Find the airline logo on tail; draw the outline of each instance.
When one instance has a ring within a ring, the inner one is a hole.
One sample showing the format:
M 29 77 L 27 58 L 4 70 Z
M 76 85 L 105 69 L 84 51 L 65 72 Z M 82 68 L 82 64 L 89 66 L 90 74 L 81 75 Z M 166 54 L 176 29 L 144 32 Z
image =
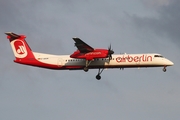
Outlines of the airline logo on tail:
M 16 57 L 19 58 L 23 58 L 27 56 L 27 52 L 24 42 L 19 40 L 16 40 L 11 42 L 12 48 Z

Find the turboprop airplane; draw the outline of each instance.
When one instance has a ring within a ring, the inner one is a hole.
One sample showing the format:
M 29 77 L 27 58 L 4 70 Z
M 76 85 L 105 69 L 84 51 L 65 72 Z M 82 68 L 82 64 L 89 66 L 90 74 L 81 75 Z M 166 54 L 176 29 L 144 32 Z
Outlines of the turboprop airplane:
M 33 52 L 27 43 L 25 39 L 27 37 L 24 35 L 20 35 L 10 32 L 6 32 L 7 37 L 9 40 L 13 51 L 15 56 L 15 58 L 14 62 L 27 65 L 45 68 L 49 69 L 64 70 L 83 70 L 86 72 L 90 69 L 98 69 L 98 74 L 96 75 L 96 79 L 99 80 L 101 79 L 101 74 L 105 68 L 121 68 L 119 69 L 130 68 L 151 67 L 163 67 L 163 71 L 166 72 L 166 67 L 168 66 L 172 66 L 173 62 L 165 58 L 161 55 L 156 53 L 132 54 L 117 54 L 115 55 L 113 49 L 112 51 L 111 46 L 107 49 L 95 49 L 84 42 L 81 39 L 77 38 L 72 38 L 75 42 L 75 47 L 76 45 L 77 49 L 73 54 L 69 55 L 54 55 L 35 52 Z

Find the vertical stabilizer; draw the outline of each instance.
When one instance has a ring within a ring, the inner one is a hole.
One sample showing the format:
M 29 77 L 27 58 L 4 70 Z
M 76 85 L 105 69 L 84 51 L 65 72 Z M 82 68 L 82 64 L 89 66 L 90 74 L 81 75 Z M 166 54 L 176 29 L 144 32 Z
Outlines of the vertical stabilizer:
M 34 58 L 34 57 L 33 53 L 31 49 L 27 43 L 25 39 L 27 37 L 24 35 L 18 35 L 14 33 L 10 32 L 6 32 L 5 34 L 6 34 L 8 39 L 9 39 L 12 49 L 16 59 L 15 58 L 14 62 L 23 63 L 27 63 L 30 61 L 28 60 L 33 60 Z

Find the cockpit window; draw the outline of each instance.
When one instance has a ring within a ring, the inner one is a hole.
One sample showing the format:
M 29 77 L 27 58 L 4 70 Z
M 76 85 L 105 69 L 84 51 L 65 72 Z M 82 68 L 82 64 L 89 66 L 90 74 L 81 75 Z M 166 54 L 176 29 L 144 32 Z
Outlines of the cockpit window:
M 154 55 L 154 57 L 159 57 L 163 58 L 163 56 L 161 55 Z

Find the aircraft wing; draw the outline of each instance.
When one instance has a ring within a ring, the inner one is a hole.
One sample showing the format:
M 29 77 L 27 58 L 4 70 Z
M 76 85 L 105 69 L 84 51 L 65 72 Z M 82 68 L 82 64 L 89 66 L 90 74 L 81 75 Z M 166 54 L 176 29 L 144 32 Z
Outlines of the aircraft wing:
M 84 42 L 79 38 L 73 38 L 74 42 L 75 40 L 75 45 L 81 53 L 86 53 L 95 51 L 94 50 L 94 48 L 93 48 Z

